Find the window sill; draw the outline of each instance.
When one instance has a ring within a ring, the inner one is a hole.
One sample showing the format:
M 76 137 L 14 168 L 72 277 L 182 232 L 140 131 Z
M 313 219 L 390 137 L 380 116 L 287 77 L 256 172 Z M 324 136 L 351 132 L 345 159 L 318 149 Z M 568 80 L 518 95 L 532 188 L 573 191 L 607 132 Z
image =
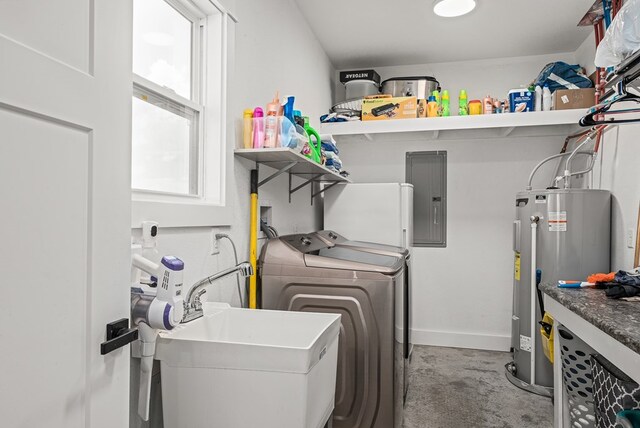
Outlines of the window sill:
M 157 201 L 137 200 L 133 199 L 131 207 L 132 208 L 131 225 L 132 228 L 140 228 L 143 221 L 155 221 L 159 223 L 161 227 L 198 227 L 231 226 L 233 219 L 233 209 L 229 206 L 214 205 L 200 202 L 190 201 L 181 202 L 169 201 Z

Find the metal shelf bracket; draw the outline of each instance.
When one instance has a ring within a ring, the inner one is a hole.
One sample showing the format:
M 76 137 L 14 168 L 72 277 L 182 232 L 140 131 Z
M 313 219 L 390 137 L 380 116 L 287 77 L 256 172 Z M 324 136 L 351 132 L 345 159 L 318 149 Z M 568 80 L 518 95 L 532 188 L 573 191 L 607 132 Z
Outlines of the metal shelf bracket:
M 313 175 L 313 176 L 294 188 L 292 188 L 292 177 L 290 173 L 289 176 L 289 203 L 291 203 L 291 195 L 297 191 L 312 183 L 325 174 L 317 174 Z
M 317 196 L 323 193 L 327 190 L 340 183 L 339 181 L 334 181 L 332 182 L 327 182 L 331 184 L 329 184 L 320 190 L 314 193 L 312 191 L 312 199 Z
M 299 162 L 295 161 L 288 164 L 271 175 L 267 177 L 258 183 L 258 187 L 260 187 L 270 181 L 274 179 L 284 173 L 288 171 L 298 164 L 298 163 Z M 268 162 L 264 164 L 268 165 Z M 258 168 L 258 166 L 255 167 Z

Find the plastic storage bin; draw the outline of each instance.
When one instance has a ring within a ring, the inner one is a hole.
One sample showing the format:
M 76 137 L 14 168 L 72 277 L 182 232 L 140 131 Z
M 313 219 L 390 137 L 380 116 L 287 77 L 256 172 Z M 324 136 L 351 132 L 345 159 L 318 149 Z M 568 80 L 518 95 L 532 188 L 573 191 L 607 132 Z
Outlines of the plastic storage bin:
M 599 355 L 591 356 L 596 424 L 597 428 L 611 428 L 616 427 L 616 423 L 619 413 L 627 410 L 640 410 L 640 385 L 631 379 L 611 363 L 603 357 Z M 629 419 L 634 418 L 631 415 Z
M 596 423 L 594 405 L 593 386 L 590 356 L 595 352 L 587 344 L 563 326 L 559 324 L 556 346 L 560 346 L 564 395 L 568 407 L 571 424 L 571 428 L 596 428 Z

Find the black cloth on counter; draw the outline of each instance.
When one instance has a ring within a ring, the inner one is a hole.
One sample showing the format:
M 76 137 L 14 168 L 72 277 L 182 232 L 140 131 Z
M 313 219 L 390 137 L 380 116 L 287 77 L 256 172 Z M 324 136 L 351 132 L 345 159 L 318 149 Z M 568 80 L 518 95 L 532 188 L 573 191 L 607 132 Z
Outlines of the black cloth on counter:
M 606 285 L 606 289 L 605 293 L 607 297 L 614 299 L 625 297 L 631 297 L 640 295 L 640 275 L 634 275 L 620 269 L 615 275 L 614 282 L 605 284 Z

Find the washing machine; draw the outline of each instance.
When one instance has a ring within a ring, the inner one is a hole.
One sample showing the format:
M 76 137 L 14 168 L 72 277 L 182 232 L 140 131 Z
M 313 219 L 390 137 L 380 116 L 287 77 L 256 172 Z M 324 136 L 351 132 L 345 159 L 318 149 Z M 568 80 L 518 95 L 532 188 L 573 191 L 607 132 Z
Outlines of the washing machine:
M 405 293 L 405 257 L 391 251 L 358 248 L 347 245 L 338 245 L 316 233 L 283 236 L 266 241 L 259 260 L 259 270 L 263 309 L 337 313 L 342 314 L 333 428 L 401 428 L 403 424 L 403 406 L 405 393 L 404 320 L 398 325 L 396 297 Z
M 404 260 L 404 283 L 402 288 L 397 288 L 395 301 L 396 311 L 396 338 L 402 341 L 402 356 L 404 368 L 403 395 L 403 404 L 406 403 L 409 387 L 409 382 L 410 364 L 413 347 L 411 339 L 411 301 L 412 285 L 410 271 L 411 273 L 411 254 L 409 249 L 401 247 L 369 242 L 349 240 L 349 239 L 332 230 L 324 230 L 315 233 L 322 239 L 335 245 L 378 254 L 389 255 L 400 257 Z

